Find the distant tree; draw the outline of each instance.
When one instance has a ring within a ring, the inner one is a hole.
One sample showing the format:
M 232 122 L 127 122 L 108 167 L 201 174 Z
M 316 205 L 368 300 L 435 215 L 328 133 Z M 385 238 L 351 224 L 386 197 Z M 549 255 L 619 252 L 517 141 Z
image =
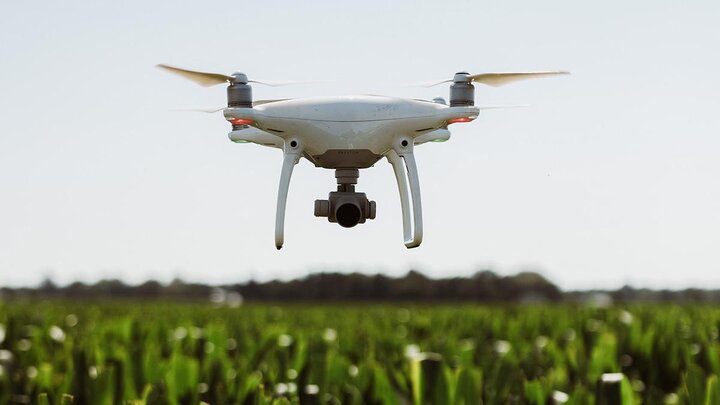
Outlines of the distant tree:
M 38 291 L 45 293 L 51 293 L 56 291 L 58 287 L 57 286 L 50 277 L 45 277 L 38 287 Z

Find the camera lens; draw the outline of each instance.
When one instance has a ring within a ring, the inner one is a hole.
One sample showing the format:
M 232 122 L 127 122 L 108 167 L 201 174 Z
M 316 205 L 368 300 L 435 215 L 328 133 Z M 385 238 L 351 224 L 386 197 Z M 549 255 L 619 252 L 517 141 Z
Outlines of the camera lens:
M 337 208 L 336 213 L 336 217 L 337 221 L 342 227 L 349 228 L 353 227 L 359 223 L 361 216 L 361 212 L 360 208 L 356 204 L 350 203 L 344 203 Z

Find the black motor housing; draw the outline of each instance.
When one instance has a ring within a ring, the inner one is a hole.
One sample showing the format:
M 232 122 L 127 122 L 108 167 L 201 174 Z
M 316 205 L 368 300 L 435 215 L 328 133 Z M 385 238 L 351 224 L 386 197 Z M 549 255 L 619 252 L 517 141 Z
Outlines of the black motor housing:
M 475 89 L 473 84 L 468 81 L 464 81 L 460 82 L 454 82 L 450 87 L 450 107 L 461 106 L 474 106 L 474 101 Z
M 253 99 L 252 98 L 252 89 L 250 85 L 246 83 L 232 83 L 227 89 L 227 93 L 228 107 L 237 108 L 252 108 Z

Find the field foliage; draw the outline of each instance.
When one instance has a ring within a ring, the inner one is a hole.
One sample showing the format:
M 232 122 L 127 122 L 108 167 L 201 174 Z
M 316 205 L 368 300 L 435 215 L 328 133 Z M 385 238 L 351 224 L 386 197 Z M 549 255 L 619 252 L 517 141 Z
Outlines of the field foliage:
M 720 308 L 692 306 L 645 305 L 616 308 L 590 308 L 573 305 L 537 306 L 409 305 L 245 305 L 234 309 L 202 303 L 143 302 L 77 303 L 52 301 L 0 303 L 0 403 L 153 404 L 424 404 L 641 404 L 720 404 L 720 346 L 718 339 Z

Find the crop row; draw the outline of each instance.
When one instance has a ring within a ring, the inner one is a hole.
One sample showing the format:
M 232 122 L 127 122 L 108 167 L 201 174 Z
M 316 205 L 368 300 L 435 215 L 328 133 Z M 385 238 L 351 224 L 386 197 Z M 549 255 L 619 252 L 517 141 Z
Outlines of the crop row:
M 586 308 L 569 305 L 543 306 L 283 305 L 246 305 L 235 309 L 202 303 L 134 302 L 90 303 L 48 302 L 36 303 L 0 303 L 0 403 L 83 404 L 143 403 L 154 404 L 251 404 L 274 403 L 328 404 L 498 404 L 517 403 L 538 404 L 637 403 L 720 404 L 717 376 L 720 372 L 720 310 L 709 307 L 637 306 L 622 308 Z

